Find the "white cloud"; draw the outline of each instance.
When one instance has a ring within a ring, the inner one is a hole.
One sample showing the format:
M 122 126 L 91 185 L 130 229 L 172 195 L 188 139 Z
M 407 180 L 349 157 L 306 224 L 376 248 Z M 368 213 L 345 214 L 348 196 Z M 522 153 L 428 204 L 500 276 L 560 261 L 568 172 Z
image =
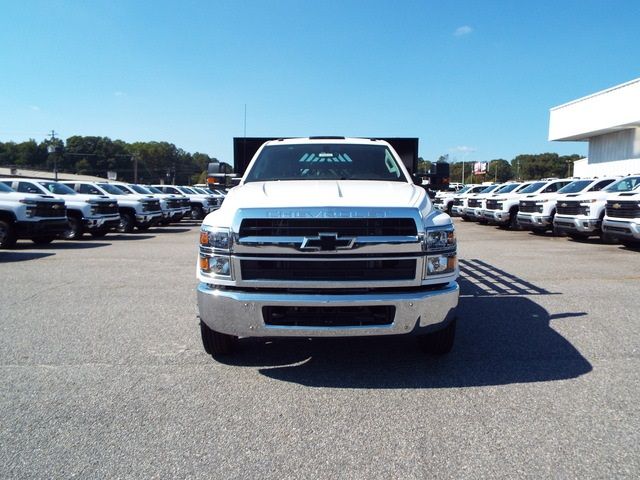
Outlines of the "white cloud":
M 457 146 L 455 147 L 450 149 L 450 151 L 458 153 L 462 153 L 467 154 L 472 153 L 477 151 L 477 149 L 473 147 L 465 146 Z
M 458 27 L 454 32 L 453 35 L 457 37 L 465 36 L 470 34 L 474 31 L 473 30 L 470 26 L 466 25 Z

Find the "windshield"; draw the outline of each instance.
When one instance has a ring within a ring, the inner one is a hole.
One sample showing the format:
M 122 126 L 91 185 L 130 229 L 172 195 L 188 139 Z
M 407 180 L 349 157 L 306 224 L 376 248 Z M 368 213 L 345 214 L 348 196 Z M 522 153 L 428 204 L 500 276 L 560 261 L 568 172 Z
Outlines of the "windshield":
M 156 194 L 162 194 L 163 192 L 159 189 L 155 187 L 149 186 L 145 186 L 144 188 L 148 190 L 150 192 Z
M 516 193 L 522 194 L 533 193 L 544 187 L 547 183 L 548 182 L 535 182 L 520 190 Z
M 610 185 L 604 189 L 604 191 L 611 192 L 624 192 L 633 190 L 637 188 L 640 184 L 640 177 L 628 177 L 620 180 Z
M 517 188 L 520 184 L 516 183 L 515 183 L 504 185 L 498 189 L 495 193 L 508 193 L 512 191 Z
M 191 190 L 193 190 L 198 193 L 206 194 L 208 195 L 212 193 L 211 191 L 208 191 L 202 188 L 198 187 L 190 187 Z
M 152 192 L 148 189 L 139 185 L 129 185 L 129 188 L 140 194 L 144 194 L 146 195 Z
M 97 185 L 100 187 L 108 193 L 110 194 L 117 195 L 128 195 L 131 193 L 118 187 L 111 184 L 101 183 Z
M 54 182 L 39 182 L 39 184 L 46 188 L 50 192 L 54 194 L 61 195 L 76 195 L 75 191 L 66 185 L 60 183 Z
M 291 180 L 370 180 L 407 182 L 405 176 L 388 148 L 382 145 L 338 144 L 307 143 L 294 145 L 273 145 L 265 147 L 261 152 L 245 178 L 244 182 Z
M 570 183 L 563 188 L 559 189 L 557 193 L 575 193 L 580 192 L 586 189 L 594 180 L 577 180 Z
M 10 192 L 14 192 L 14 190 L 5 184 L 1 182 L 0 183 L 0 192 L 8 193 Z
M 198 193 L 189 188 L 185 187 L 177 187 L 180 192 L 187 194 L 196 194 Z
M 492 185 L 490 186 L 489 186 L 480 191 L 480 193 L 489 193 L 497 189 L 499 185 Z
M 468 191 L 473 187 L 471 186 L 465 186 L 456 193 L 460 194 L 464 193 Z

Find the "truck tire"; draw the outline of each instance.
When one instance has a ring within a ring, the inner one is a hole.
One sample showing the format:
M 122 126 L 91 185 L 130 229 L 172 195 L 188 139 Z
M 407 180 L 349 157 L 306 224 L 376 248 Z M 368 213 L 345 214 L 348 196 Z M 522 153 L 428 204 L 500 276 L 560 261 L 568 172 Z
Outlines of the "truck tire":
M 227 355 L 231 354 L 235 348 L 235 345 L 237 341 L 237 337 L 217 332 L 211 329 L 202 321 L 200 321 L 200 327 L 203 346 L 206 352 L 213 357 Z
M 15 245 L 17 240 L 13 226 L 9 223 L 5 221 L 0 220 L 0 248 L 11 248 Z
M 200 206 L 193 206 L 191 210 L 191 218 L 195 220 L 202 220 L 204 217 L 204 211 L 202 207 Z
M 51 243 L 56 237 L 54 236 L 41 236 L 37 237 L 31 238 L 31 240 L 34 244 L 39 245 L 43 245 Z
M 512 209 L 510 212 L 509 223 L 508 225 L 510 230 L 520 230 L 520 226 L 517 220 L 518 209 Z
M 445 328 L 432 333 L 421 336 L 420 340 L 423 348 L 428 354 L 435 355 L 443 355 L 448 353 L 452 350 L 454 343 L 457 319 L 455 317 Z
M 81 238 L 83 234 L 82 220 L 78 217 L 74 215 L 68 217 L 69 228 L 62 233 L 62 238 L 68 240 L 76 240 Z
M 117 228 L 117 231 L 121 233 L 130 233 L 134 230 L 135 224 L 135 217 L 131 213 L 127 212 L 120 213 L 120 223 Z

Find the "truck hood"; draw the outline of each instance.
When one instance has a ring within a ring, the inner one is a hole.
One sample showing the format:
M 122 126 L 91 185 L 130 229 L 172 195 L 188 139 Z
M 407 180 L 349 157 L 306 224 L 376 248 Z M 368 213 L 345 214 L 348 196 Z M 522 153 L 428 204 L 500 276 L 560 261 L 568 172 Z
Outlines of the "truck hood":
M 398 182 L 348 180 L 341 181 L 324 180 L 318 181 L 304 180 L 296 181 L 254 182 L 235 187 L 230 191 L 220 209 L 211 214 L 218 224 L 230 224 L 233 215 L 238 209 L 249 208 L 329 207 L 356 207 L 415 208 L 424 209 L 427 201 L 425 189 L 408 183 Z
M 26 199 L 49 202 L 53 201 L 58 202 L 60 201 L 56 199 L 51 195 L 37 194 L 24 193 L 20 192 L 0 192 L 0 199 L 5 200 L 18 201 Z

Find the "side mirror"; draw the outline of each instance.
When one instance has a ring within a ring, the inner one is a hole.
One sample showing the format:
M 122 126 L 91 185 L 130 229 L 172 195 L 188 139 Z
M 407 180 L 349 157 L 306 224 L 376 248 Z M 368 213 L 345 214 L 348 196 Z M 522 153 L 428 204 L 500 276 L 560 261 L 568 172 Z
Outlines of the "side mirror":
M 422 186 L 422 179 L 419 175 L 415 174 L 412 174 L 412 179 L 414 184 L 420 186 Z

